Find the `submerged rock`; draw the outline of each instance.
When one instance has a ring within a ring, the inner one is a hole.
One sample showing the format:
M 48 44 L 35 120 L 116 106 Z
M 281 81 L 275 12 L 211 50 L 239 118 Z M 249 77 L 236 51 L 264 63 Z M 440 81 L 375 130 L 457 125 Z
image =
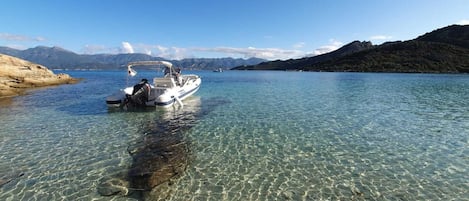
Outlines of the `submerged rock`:
M 143 136 L 135 143 L 128 147 L 128 151 L 132 158 L 132 163 L 127 175 L 129 182 L 130 189 L 141 193 L 141 198 L 145 200 L 151 200 L 153 192 L 158 192 L 158 196 L 169 197 L 170 192 L 169 187 L 173 180 L 181 177 L 193 158 L 190 149 L 190 140 L 187 139 L 186 132 L 194 126 L 201 113 L 200 98 L 193 98 L 191 99 L 186 99 L 184 108 L 176 111 L 164 111 L 162 115 L 147 125 L 144 129 Z
M 97 190 L 102 195 L 125 195 L 125 193 L 131 195 L 135 198 L 145 200 L 164 200 L 170 197 L 172 192 L 171 186 L 182 176 L 194 157 L 191 151 L 191 142 L 187 137 L 187 131 L 194 126 L 201 117 L 211 112 L 217 106 L 228 103 L 225 99 L 219 98 L 212 98 L 204 101 L 203 109 L 200 98 L 192 97 L 184 101 L 185 106 L 182 109 L 174 111 L 170 109 L 159 116 L 155 119 L 145 123 L 142 136 L 134 143 L 130 145 L 127 150 L 132 158 L 132 163 L 126 175 L 127 182 L 124 186 L 131 191 L 127 192 L 119 185 L 115 185 L 112 181 L 108 182 L 103 182 Z
M 30 88 L 47 86 L 65 84 L 70 84 L 75 83 L 79 81 L 79 79 L 73 78 L 66 74 L 55 74 L 50 70 L 44 66 L 27 61 L 14 57 L 2 54 L 0 54 L 0 97 L 9 96 L 15 96 L 20 94 L 26 89 Z
M 151 190 L 156 186 L 168 181 L 174 177 L 182 174 L 185 170 L 189 161 L 189 150 L 188 145 L 181 133 L 151 131 L 145 138 L 139 150 L 131 154 L 133 159 L 132 165 L 128 175 L 130 180 L 131 188 L 136 189 L 147 190 L 145 191 Z

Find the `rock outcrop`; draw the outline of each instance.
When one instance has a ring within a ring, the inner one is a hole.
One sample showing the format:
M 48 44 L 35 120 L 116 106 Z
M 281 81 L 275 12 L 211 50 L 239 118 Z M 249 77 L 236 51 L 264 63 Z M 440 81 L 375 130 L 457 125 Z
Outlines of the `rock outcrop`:
M 50 70 L 44 66 L 27 61 L 14 57 L 2 54 L 0 54 L 0 97 L 11 96 L 15 96 L 20 94 L 26 89 L 37 87 L 65 84 L 72 84 L 78 82 L 79 80 L 71 77 L 67 74 L 55 74 Z

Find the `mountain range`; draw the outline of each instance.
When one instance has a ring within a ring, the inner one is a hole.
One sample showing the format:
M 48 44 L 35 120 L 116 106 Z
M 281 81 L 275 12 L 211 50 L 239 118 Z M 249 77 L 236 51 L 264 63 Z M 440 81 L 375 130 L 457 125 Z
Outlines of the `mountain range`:
M 413 40 L 388 42 L 378 45 L 373 45 L 369 42 L 354 41 L 332 52 L 316 56 L 297 59 L 271 61 L 249 66 L 241 66 L 232 68 L 238 70 L 291 70 L 314 71 L 344 72 L 394 72 L 417 73 L 469 73 L 469 25 L 453 25 L 438 29 L 420 36 Z
M 227 58 L 196 58 L 177 60 L 169 60 L 159 57 L 155 57 L 145 54 L 136 53 L 128 54 L 96 54 L 92 55 L 82 54 L 77 54 L 71 51 L 58 47 L 51 47 L 40 46 L 23 50 L 19 50 L 7 47 L 0 47 L 0 53 L 16 57 L 46 66 L 51 69 L 115 69 L 124 67 L 127 63 L 135 61 L 146 61 L 163 60 L 172 62 L 176 66 L 188 69 L 211 70 L 220 68 L 225 69 L 229 69 L 236 66 L 253 65 L 266 61 L 258 58 L 241 59 Z

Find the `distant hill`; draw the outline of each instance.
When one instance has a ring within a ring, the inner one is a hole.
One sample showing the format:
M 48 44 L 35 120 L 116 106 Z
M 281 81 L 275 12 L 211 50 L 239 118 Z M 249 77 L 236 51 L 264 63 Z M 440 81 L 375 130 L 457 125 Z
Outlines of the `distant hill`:
M 345 71 L 352 72 L 408 72 L 431 73 L 469 73 L 469 25 L 452 25 L 425 34 L 415 39 L 407 41 L 400 41 L 383 43 L 382 45 L 374 46 L 370 44 L 364 45 L 356 51 L 347 51 L 352 43 L 358 44 L 357 41 L 348 44 L 337 50 L 324 55 L 294 60 L 267 62 L 252 66 L 241 66 L 234 69 L 278 70 L 328 71 L 339 72 Z
M 21 51 L 19 50 L 7 47 L 4 47 L 0 46 L 0 53 L 12 56 L 17 57 Z
M 254 65 L 266 61 L 266 60 L 258 58 L 240 59 L 241 58 L 236 59 L 232 58 L 191 58 L 187 59 L 184 59 L 180 60 L 172 61 L 174 65 L 193 68 L 198 69 L 210 69 L 212 70 L 220 68 L 227 70 L 232 68 L 236 66 L 247 65 Z
M 243 59 L 225 58 L 200 58 L 177 60 L 169 60 L 159 57 L 155 57 L 145 54 L 136 53 L 130 54 L 97 54 L 93 55 L 77 54 L 59 47 L 51 47 L 39 46 L 34 48 L 30 48 L 25 50 L 19 50 L 7 47 L 0 47 L 0 53 L 16 57 L 36 63 L 46 66 L 52 69 L 112 69 L 123 68 L 128 63 L 134 61 L 145 61 L 164 60 L 172 62 L 175 65 L 184 68 L 207 70 L 211 70 L 220 68 L 227 69 L 242 65 L 254 65 L 266 61 L 258 58 Z

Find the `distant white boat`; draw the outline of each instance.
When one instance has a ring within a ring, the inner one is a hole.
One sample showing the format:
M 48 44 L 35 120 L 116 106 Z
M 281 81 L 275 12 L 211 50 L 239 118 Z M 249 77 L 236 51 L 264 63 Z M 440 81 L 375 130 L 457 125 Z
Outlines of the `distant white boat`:
M 223 72 L 222 68 L 218 68 L 218 69 L 212 71 L 215 72 Z
M 154 106 L 169 107 L 176 103 L 183 107 L 182 99 L 183 100 L 195 93 L 199 88 L 201 84 L 201 80 L 200 76 L 192 74 L 182 75 L 179 69 L 175 70 L 170 62 L 164 61 L 142 61 L 138 62 L 132 62 L 128 64 L 128 72 L 129 76 L 134 76 L 138 73 L 131 67 L 135 66 L 150 65 L 165 65 L 165 73 L 163 77 L 157 77 L 153 78 L 153 83 L 149 83 L 148 80 L 144 79 L 139 83 L 131 87 L 127 87 L 118 91 L 118 92 L 106 98 L 106 102 L 109 107 L 144 106 L 149 106 L 156 107 Z

